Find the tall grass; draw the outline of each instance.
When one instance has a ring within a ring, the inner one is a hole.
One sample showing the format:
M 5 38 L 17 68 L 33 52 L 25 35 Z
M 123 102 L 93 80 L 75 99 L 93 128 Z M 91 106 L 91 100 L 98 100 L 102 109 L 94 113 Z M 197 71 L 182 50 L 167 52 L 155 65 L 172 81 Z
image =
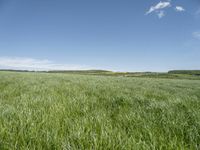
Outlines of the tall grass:
M 200 149 L 200 80 L 155 79 L 147 78 L 136 78 L 114 77 L 93 76 L 37 73 L 18 73 L 0 72 L 0 149 L 96 149 L 100 149 L 104 150 L 109 149 L 146 149 Z

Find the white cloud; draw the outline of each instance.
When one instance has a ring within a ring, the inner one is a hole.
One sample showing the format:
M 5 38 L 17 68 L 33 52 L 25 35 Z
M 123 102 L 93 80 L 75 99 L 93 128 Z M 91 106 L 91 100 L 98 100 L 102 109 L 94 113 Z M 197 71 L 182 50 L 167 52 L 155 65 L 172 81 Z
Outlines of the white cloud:
M 146 15 L 156 11 L 158 11 L 171 6 L 171 5 L 170 1 L 165 1 L 167 2 L 160 2 L 154 6 L 149 7 L 151 8 L 146 12 Z M 159 11 L 159 13 L 160 13 L 160 12 Z
M 175 9 L 177 12 L 182 12 L 186 10 L 181 6 L 176 6 Z
M 47 60 L 42 60 L 30 58 L 11 57 L 0 57 L 0 68 L 3 69 L 11 69 L 28 70 L 62 70 L 76 70 L 91 69 L 86 66 L 80 65 L 75 65 L 63 64 L 55 63 L 51 61 Z
M 146 12 L 146 16 L 147 15 L 154 12 L 157 14 L 158 18 L 163 18 L 165 16 L 165 12 L 164 8 L 165 9 L 172 6 L 171 1 L 172 0 L 166 0 L 163 2 L 161 1 L 154 6 L 149 7 L 151 8 Z M 186 10 L 181 6 L 176 6 L 175 9 L 175 11 L 180 12 L 182 12 Z M 199 12 L 200 14 L 200 9 Z
M 165 12 L 163 11 L 161 11 L 157 14 L 160 19 L 165 16 Z
M 200 40 L 200 31 L 195 31 L 197 32 L 193 32 L 193 37 Z

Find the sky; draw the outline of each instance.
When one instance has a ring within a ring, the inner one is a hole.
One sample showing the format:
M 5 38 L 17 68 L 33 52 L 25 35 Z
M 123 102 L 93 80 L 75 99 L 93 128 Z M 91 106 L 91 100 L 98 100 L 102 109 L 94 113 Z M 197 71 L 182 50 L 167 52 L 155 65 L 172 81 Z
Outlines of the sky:
M 116 71 L 152 71 L 163 72 L 176 69 L 200 69 L 200 0 L 116 0 L 22 0 L 0 0 L 0 69 L 17 69 L 40 70 L 71 70 L 94 69 L 100 69 Z

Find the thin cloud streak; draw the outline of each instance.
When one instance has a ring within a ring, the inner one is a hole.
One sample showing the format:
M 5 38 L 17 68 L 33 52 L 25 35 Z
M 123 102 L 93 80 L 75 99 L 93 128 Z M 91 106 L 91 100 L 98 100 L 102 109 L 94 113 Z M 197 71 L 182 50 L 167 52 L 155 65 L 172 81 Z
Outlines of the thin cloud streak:
M 160 2 L 154 6 L 149 7 L 151 8 L 146 12 L 146 16 L 147 15 L 155 11 L 161 10 L 167 7 L 170 7 L 171 5 L 172 4 L 168 1 L 169 2 Z
M 175 9 L 177 12 L 182 12 L 186 10 L 181 6 L 176 6 Z
M 44 60 L 29 58 L 11 57 L 0 57 L 0 68 L 3 69 L 11 69 L 28 70 L 42 71 L 55 70 L 80 70 L 91 69 L 90 67 L 82 65 L 63 64 L 56 63 L 49 60 Z

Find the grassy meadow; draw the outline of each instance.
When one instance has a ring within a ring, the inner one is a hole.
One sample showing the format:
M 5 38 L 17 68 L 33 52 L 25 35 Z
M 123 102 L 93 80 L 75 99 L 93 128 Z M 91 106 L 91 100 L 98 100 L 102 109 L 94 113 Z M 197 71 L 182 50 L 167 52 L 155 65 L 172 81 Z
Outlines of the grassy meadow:
M 64 149 L 69 150 L 73 149 L 110 150 L 145 149 L 143 150 L 154 149 L 187 149 L 192 150 L 200 149 L 200 80 L 156 78 L 111 76 L 86 75 L 57 73 L 32 73 L 0 72 L 0 150 L 25 149 L 55 149 L 59 150 Z

